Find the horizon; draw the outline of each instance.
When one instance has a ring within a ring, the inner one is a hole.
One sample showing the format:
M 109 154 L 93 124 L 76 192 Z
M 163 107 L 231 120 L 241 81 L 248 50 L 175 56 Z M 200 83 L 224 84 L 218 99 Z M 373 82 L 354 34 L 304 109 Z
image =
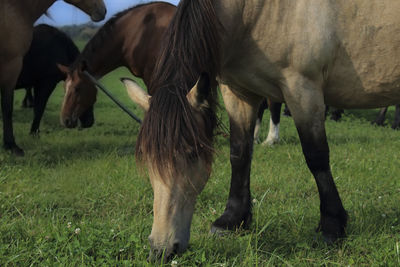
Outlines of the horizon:
M 91 22 L 96 25 L 101 25 L 104 23 L 114 15 L 119 12 L 134 6 L 145 3 L 153 2 L 155 1 L 145 0 L 104 0 L 107 8 L 107 13 L 106 17 L 103 21 L 95 23 L 90 20 L 89 16 L 82 11 L 75 7 L 62 1 L 56 1 L 48 10 L 49 16 L 43 15 L 34 23 L 36 24 L 47 24 L 60 27 L 62 26 L 75 25 L 85 24 Z M 164 1 L 177 5 L 180 0 L 168 0 Z

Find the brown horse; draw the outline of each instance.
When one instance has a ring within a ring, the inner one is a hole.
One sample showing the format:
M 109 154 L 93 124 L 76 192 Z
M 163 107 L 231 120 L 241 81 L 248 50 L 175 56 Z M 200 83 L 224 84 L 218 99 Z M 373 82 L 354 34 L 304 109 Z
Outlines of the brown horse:
M 166 256 L 184 251 L 188 245 L 191 221 L 197 196 L 201 192 L 209 177 L 212 163 L 212 140 L 215 124 L 215 78 L 219 80 L 225 104 L 230 120 L 231 157 L 232 173 L 229 197 L 224 213 L 212 225 L 212 232 L 249 226 L 251 219 L 250 172 L 254 127 L 258 108 L 264 97 L 270 97 L 274 101 L 287 103 L 298 131 L 306 162 L 315 179 L 320 197 L 320 222 L 318 228 L 328 243 L 344 236 L 347 216 L 332 177 L 329 160 L 329 149 L 325 132 L 325 104 L 341 108 L 368 108 L 388 106 L 400 102 L 400 70 L 399 66 L 400 50 L 400 17 L 398 13 L 400 2 L 389 0 L 341 0 L 335 1 L 315 0 L 281 1 L 263 0 L 206 0 L 200 1 L 182 0 L 167 32 L 159 60 L 149 89 L 155 91 L 151 99 L 138 89 L 130 93 L 141 94 L 134 99 L 145 102 L 140 105 L 148 108 L 136 143 L 136 157 L 147 165 L 154 192 L 154 218 L 150 241 L 153 252 L 164 252 Z
M 143 78 L 146 85 L 148 85 L 154 68 L 162 37 L 172 18 L 176 10 L 175 6 L 168 3 L 160 2 L 155 2 L 147 4 L 139 5 L 126 10 L 116 15 L 106 23 L 88 43 L 81 54 L 70 67 L 60 67 L 68 75 L 65 84 L 66 92 L 61 113 L 61 123 L 69 128 L 76 127 L 78 118 L 89 108 L 95 103 L 97 90 L 93 83 L 82 73 L 84 69 L 88 70 L 94 77 L 99 78 L 119 67 L 124 66 L 128 68 L 134 76 Z
M 0 77 L 1 103 L 3 118 L 3 137 L 5 149 L 10 150 L 17 155 L 24 155 L 23 150 L 16 145 L 13 132 L 12 118 L 14 90 L 19 74 L 21 70 L 24 56 L 29 49 L 32 38 L 33 24 L 56 0 L 32 0 L 28 1 L 18 0 L 1 0 L 0 3 Z M 106 11 L 103 0 L 66 0 L 64 1 L 76 6 L 91 16 L 92 21 L 101 21 L 105 16 Z

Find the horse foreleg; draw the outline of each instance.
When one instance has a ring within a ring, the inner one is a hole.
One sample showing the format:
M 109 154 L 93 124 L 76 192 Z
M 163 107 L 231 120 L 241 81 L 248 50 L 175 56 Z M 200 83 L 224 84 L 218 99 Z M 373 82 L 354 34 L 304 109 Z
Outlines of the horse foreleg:
M 254 142 L 256 143 L 260 143 L 260 141 L 259 134 L 262 120 L 264 112 L 268 107 L 267 99 L 264 99 L 260 105 L 257 115 L 257 116 L 254 133 Z
M 272 102 L 269 98 L 268 100 L 268 104 L 270 111 L 270 123 L 269 130 L 267 138 L 263 143 L 265 146 L 265 144 L 269 145 L 273 145 L 279 142 L 279 130 L 281 111 L 282 103 L 274 102 Z
M 230 122 L 230 160 L 232 169 L 230 191 L 226 207 L 224 213 L 213 223 L 211 231 L 218 232 L 221 230 L 233 230 L 240 227 L 246 228 L 250 224 L 252 216 L 251 209 L 250 180 L 250 176 L 251 160 L 253 148 L 253 138 L 255 122 L 259 106 L 261 99 L 254 97 L 254 99 L 249 98 L 245 100 L 236 96 L 227 85 L 221 85 L 221 89 L 226 109 L 228 113 Z
M 395 106 L 395 112 L 394 121 L 392 125 L 392 129 L 399 129 L 400 127 L 400 105 L 398 104 L 396 105 Z
M 384 124 L 385 118 L 388 108 L 389 107 L 386 107 L 381 109 L 378 115 L 373 123 L 378 124 L 376 125 L 383 126 Z
M 22 57 L 20 58 L 16 58 L 8 62 L 6 66 L 0 66 L 0 73 L 1 105 L 3 117 L 3 136 L 4 148 L 7 150 L 11 150 L 12 153 L 18 156 L 23 156 L 24 154 L 23 150 L 16 145 L 13 130 L 12 116 L 13 110 L 14 92 L 14 88 L 16 84 L 18 77 L 22 67 Z
M 332 107 L 331 110 L 331 114 L 330 119 L 336 121 L 340 120 L 344 111 L 343 109 L 340 109 Z
M 325 240 L 330 243 L 341 237 L 345 237 L 345 228 L 347 220 L 347 214 L 343 206 L 331 173 L 329 158 L 329 150 L 325 130 L 325 110 L 324 99 L 322 91 L 317 83 L 309 80 L 296 73 L 284 73 L 287 75 L 285 87 L 283 91 L 286 102 L 289 106 L 299 135 L 303 151 L 307 165 L 314 177 L 318 188 L 320 200 L 320 222 L 318 230 L 322 231 Z

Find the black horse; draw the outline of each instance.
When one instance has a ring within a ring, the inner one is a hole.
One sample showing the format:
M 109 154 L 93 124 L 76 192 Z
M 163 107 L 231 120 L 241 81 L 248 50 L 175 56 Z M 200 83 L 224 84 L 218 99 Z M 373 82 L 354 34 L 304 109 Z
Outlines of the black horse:
M 55 28 L 44 24 L 34 27 L 33 38 L 30 49 L 24 58 L 23 67 L 17 82 L 16 88 L 27 88 L 27 95 L 32 87 L 35 94 L 33 95 L 34 117 L 31 127 L 30 134 L 37 134 L 39 131 L 39 125 L 48 100 L 57 85 L 60 81 L 65 79 L 65 74 L 58 69 L 57 64 L 68 65 L 72 64 L 80 53 L 79 50 L 70 38 L 64 33 Z M 90 109 L 80 117 L 82 127 L 90 127 L 94 122 L 93 109 Z M 25 97 L 24 102 L 29 98 Z

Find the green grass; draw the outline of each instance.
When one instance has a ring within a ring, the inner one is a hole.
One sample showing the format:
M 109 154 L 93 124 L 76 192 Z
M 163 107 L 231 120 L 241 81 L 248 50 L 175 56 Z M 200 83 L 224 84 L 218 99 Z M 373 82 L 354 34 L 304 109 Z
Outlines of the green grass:
M 319 218 L 319 199 L 314 179 L 306 167 L 292 119 L 283 116 L 281 127 L 281 144 L 271 147 L 255 146 L 252 169 L 253 222 L 249 230 L 222 237 L 214 237 L 209 234 L 210 225 L 224 210 L 229 188 L 230 173 L 228 140 L 221 136 L 216 139 L 217 152 L 211 178 L 198 200 L 192 226 L 190 246 L 187 252 L 174 259 L 179 266 L 322 266 L 400 266 L 400 199 L 399 132 L 369 125 L 377 111 L 351 111 L 338 123 L 327 121 L 327 129 L 330 145 L 332 171 L 345 206 L 349 212 L 348 237 L 343 242 L 332 247 L 326 246 L 315 231 Z M 25 158 L 17 158 L 0 149 L 0 266 L 133 266 L 149 265 L 146 260 L 149 251 L 147 238 L 151 231 L 153 194 L 149 181 L 137 169 L 134 157 L 134 148 L 139 126 L 100 92 L 95 108 L 96 123 L 93 128 L 82 130 L 61 128 L 59 121 L 59 112 L 63 94 L 61 83 L 52 96 L 42 121 L 40 138 L 28 136 L 33 111 L 19 107 L 24 91 L 16 92 L 14 119 L 16 141 L 26 152 Z M 118 77 L 131 75 L 125 70 L 119 69 L 102 80 L 128 107 L 141 117 L 143 113 L 131 103 Z M 267 118 L 263 125 L 262 138 L 266 135 Z M 227 127 L 225 111 L 220 111 L 222 118 Z

